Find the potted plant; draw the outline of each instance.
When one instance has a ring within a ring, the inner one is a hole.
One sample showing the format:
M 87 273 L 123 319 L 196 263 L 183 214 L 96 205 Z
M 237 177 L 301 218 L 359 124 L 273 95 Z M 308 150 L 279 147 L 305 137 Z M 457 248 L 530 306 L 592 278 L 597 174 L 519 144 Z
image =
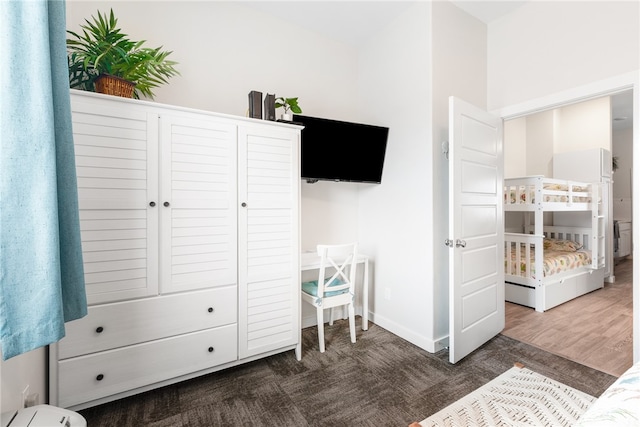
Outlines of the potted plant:
M 278 97 L 275 101 L 275 109 L 282 107 L 284 108 L 284 112 L 281 116 L 281 119 L 287 121 L 292 121 L 292 114 L 288 113 L 290 109 L 293 113 L 299 114 L 303 112 L 298 104 L 298 97 L 292 98 Z
M 86 24 L 81 26 L 82 34 L 71 31 L 67 31 L 70 36 L 67 40 L 70 82 L 70 87 L 91 91 L 95 85 L 95 91 L 129 97 L 143 95 L 153 100 L 154 95 L 152 89 L 167 83 L 169 78 L 180 73 L 173 67 L 178 63 L 167 59 L 172 51 L 163 51 L 162 47 L 154 48 L 143 47 L 144 41 L 133 41 L 117 27 L 117 21 L 111 8 L 109 16 L 98 11 L 98 17 L 92 16 L 92 21 L 85 20 Z

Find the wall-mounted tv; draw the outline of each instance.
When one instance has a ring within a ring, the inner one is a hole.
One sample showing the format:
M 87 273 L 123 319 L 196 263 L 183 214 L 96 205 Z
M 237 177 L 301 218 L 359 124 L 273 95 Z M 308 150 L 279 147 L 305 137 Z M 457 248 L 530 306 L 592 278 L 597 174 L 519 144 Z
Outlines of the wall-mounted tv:
M 319 180 L 376 183 L 381 183 L 389 128 L 384 127 L 299 115 L 294 115 L 293 121 L 305 126 L 301 134 L 301 177 L 309 182 Z

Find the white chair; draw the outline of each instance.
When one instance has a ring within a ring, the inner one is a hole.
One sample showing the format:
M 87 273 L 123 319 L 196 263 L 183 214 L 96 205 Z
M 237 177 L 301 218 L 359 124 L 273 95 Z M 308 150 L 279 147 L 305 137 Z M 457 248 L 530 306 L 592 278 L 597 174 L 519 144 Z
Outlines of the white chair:
M 333 325 L 333 308 L 347 305 L 351 339 L 352 343 L 356 343 L 354 300 L 354 286 L 356 270 L 357 243 L 336 245 L 317 245 L 317 252 L 321 259 L 319 271 L 318 280 L 311 281 L 302 283 L 302 300 L 314 306 L 317 312 L 318 336 L 320 352 L 325 352 L 324 327 L 324 309 L 330 309 L 330 315 L 329 324 Z

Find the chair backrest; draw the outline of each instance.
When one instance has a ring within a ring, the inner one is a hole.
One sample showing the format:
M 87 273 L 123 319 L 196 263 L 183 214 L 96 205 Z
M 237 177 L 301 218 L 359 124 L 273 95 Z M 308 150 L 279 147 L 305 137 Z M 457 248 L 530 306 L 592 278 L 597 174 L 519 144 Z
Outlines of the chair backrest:
M 348 243 L 350 244 L 328 245 L 317 245 L 317 252 L 321 259 L 318 281 L 318 297 L 325 297 L 325 292 L 334 292 L 346 289 L 349 289 L 349 293 L 354 294 L 354 287 L 356 270 L 357 248 L 357 243 Z M 338 281 L 342 283 L 336 285 L 333 281 Z

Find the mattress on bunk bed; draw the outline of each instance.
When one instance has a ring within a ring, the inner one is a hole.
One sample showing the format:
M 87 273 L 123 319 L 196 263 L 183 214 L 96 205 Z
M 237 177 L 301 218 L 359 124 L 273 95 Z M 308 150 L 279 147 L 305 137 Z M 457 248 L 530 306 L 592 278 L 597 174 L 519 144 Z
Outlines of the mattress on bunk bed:
M 527 187 L 530 187 L 530 200 L 528 203 L 535 203 L 535 186 L 530 186 L 522 185 L 517 187 L 509 187 L 509 201 L 507 200 L 507 196 L 505 191 L 505 203 L 507 201 L 511 204 L 520 203 L 527 203 L 526 198 Z M 568 194 L 543 194 L 543 202 L 554 202 L 565 203 L 569 202 L 569 198 Z M 569 185 L 565 184 L 551 183 L 543 183 L 543 189 L 551 191 L 568 192 L 569 190 Z M 590 203 L 592 198 L 583 196 L 573 196 L 573 203 Z M 589 188 L 578 185 L 573 185 L 571 189 L 572 192 L 588 192 Z M 518 193 L 521 200 L 516 201 Z
M 574 246 L 568 250 L 556 247 L 544 250 L 543 273 L 543 277 L 547 277 L 556 274 L 585 266 L 590 266 L 592 261 L 590 251 Z M 511 271 L 519 272 L 518 276 L 525 276 L 527 263 L 524 245 L 522 247 L 519 261 L 517 258 L 517 254 L 514 247 L 510 252 L 510 260 L 505 260 L 505 271 L 509 271 L 507 262 L 511 261 Z M 535 251 L 531 249 L 529 262 L 530 270 L 530 277 L 536 279 L 535 264 Z

